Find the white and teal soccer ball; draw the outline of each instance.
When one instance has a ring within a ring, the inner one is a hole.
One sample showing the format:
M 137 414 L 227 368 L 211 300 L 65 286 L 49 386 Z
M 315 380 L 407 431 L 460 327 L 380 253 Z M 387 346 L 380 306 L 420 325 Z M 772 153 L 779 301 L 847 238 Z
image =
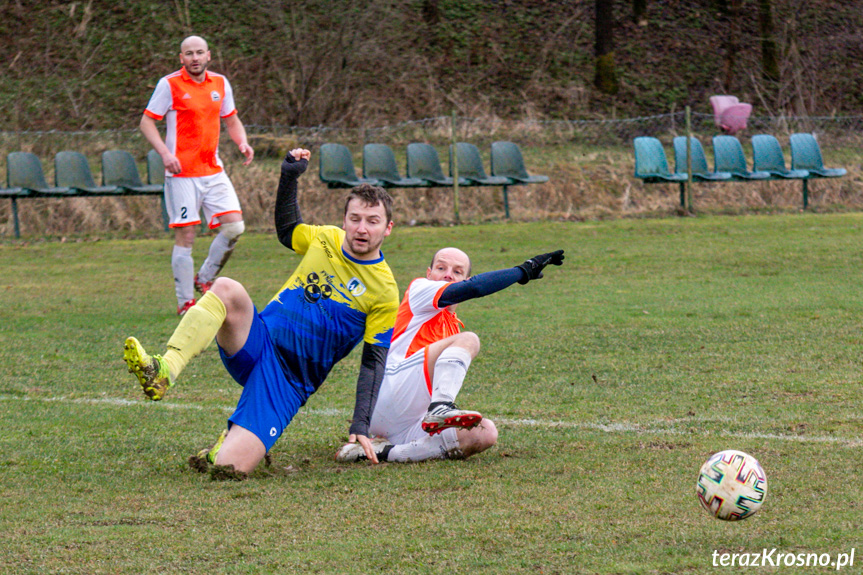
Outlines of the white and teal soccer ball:
M 719 519 L 731 521 L 744 519 L 753 515 L 761 508 L 767 493 L 767 481 L 765 473 L 759 462 L 752 456 L 738 450 L 725 450 L 712 455 L 700 469 L 696 492 L 702 507 L 709 513 Z

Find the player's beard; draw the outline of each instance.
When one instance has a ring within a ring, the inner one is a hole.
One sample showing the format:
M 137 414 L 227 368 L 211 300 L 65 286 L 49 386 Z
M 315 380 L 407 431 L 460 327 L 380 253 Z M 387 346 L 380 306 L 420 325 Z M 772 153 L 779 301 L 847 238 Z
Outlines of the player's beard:
M 366 242 L 357 242 L 357 238 L 351 238 L 349 241 L 350 250 L 352 255 L 360 259 L 366 259 L 367 256 L 371 255 L 376 257 L 383 242 L 383 237 L 376 238 L 372 237 L 368 237 Z
M 203 76 L 208 68 L 209 61 L 205 62 L 199 62 L 197 70 L 193 69 L 192 64 L 185 65 L 186 70 L 189 75 L 195 77 L 199 77 Z

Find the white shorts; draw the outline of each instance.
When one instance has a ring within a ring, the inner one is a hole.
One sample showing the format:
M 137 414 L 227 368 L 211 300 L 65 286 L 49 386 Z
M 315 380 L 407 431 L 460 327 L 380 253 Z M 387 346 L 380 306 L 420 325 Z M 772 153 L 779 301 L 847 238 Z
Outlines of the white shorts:
M 178 228 L 201 224 L 200 212 L 203 211 L 208 226 L 211 230 L 220 226 L 219 217 L 229 213 L 242 213 L 236 192 L 227 174 L 223 171 L 213 175 L 197 177 L 168 177 L 165 182 L 165 193 L 166 207 L 169 217 L 169 227 Z
M 378 395 L 369 430 L 372 435 L 385 437 L 394 444 L 403 444 L 428 436 L 421 426 L 422 420 L 428 410 L 431 397 L 425 366 L 425 350 L 415 353 L 398 364 L 388 365 Z

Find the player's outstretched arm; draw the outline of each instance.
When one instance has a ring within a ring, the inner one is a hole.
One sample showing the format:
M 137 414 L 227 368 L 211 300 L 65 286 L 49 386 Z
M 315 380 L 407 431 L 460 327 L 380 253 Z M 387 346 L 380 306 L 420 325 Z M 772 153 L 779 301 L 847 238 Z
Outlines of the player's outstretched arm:
M 547 265 L 551 264 L 559 266 L 562 265 L 564 258 L 564 250 L 556 250 L 556 251 L 539 255 L 527 260 L 517 268 L 522 269 L 525 273 L 524 278 L 518 282 L 521 284 L 525 284 L 534 279 L 539 279 L 543 277 L 542 271 Z
M 515 267 L 489 272 L 482 273 L 463 281 L 451 284 L 444 290 L 438 301 L 438 307 L 444 307 L 479 297 L 483 297 L 504 289 L 516 283 L 525 284 L 532 279 L 543 278 L 542 271 L 548 264 L 562 265 L 564 258 L 564 250 L 558 250 L 553 252 L 536 256 Z
M 349 432 L 349 442 L 359 441 L 368 459 L 374 463 L 378 463 L 377 457 L 372 447 L 369 436 L 369 427 L 372 414 L 383 378 L 386 362 L 387 348 L 364 343 L 360 370 L 357 382 L 356 399 L 353 417 Z
M 290 151 L 286 156 L 281 166 L 281 173 L 276 195 L 275 210 L 275 225 L 278 238 L 281 243 L 292 250 L 292 234 L 296 225 L 302 223 L 302 219 L 299 208 L 297 196 L 298 187 L 297 182 L 299 177 L 307 168 L 311 154 L 309 150 L 299 148 Z

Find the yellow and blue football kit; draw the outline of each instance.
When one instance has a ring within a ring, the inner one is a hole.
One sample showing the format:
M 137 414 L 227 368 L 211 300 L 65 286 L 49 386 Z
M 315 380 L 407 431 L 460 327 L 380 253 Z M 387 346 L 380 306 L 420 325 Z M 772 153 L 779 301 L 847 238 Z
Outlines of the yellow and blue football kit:
M 236 410 L 229 421 L 253 432 L 270 449 L 301 406 L 321 385 L 334 365 L 348 354 L 361 341 L 384 348 L 389 347 L 398 304 L 398 290 L 393 274 L 382 256 L 374 260 L 356 260 L 342 249 L 345 231 L 335 226 L 313 226 L 300 223 L 293 229 L 292 249 L 304 257 L 295 271 L 264 309 L 255 315 L 247 342 L 239 352 L 230 357 L 219 348 L 226 368 L 244 388 Z

